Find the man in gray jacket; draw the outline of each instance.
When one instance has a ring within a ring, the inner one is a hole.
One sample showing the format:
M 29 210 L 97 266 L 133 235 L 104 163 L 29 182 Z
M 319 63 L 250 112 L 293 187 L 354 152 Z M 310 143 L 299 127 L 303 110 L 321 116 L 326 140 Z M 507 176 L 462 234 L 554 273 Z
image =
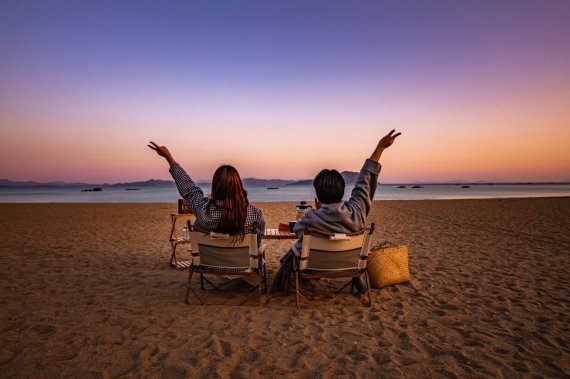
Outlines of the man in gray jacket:
M 309 227 L 335 233 L 351 233 L 365 228 L 366 220 L 371 208 L 374 195 L 377 187 L 378 177 L 381 167 L 379 160 L 384 150 L 392 145 L 395 140 L 401 133 L 394 134 L 394 129 L 380 140 L 370 158 L 365 161 L 354 188 L 348 201 L 341 201 L 344 195 L 345 183 L 340 173 L 335 170 L 324 169 L 314 178 L 313 185 L 316 191 L 316 209 L 309 209 L 295 225 L 294 232 L 300 237 L 295 246 L 299 252 L 302 248 L 302 239 L 304 230 Z M 289 250 L 281 259 L 281 266 L 273 282 L 272 292 L 281 292 L 285 290 L 295 264 L 293 251 Z M 366 285 L 364 281 L 355 281 L 356 288 L 362 293 L 366 291 Z

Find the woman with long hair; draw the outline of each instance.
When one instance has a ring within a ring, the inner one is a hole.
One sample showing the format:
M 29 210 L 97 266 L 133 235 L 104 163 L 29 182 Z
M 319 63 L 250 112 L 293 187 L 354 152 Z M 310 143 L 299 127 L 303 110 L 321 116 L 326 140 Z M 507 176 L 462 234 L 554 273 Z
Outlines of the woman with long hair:
M 254 227 L 258 238 L 258 245 L 261 245 L 261 239 L 264 233 L 265 223 L 262 213 L 259 209 L 249 204 L 247 193 L 244 188 L 238 171 L 231 165 L 222 165 L 215 171 L 212 181 L 212 191 L 209 197 L 204 196 L 203 191 L 199 188 L 185 171 L 174 159 L 168 149 L 164 146 L 160 146 L 151 141 L 148 147 L 166 159 L 170 166 L 169 170 L 176 184 L 181 197 L 188 201 L 189 207 L 196 217 L 195 226 L 206 231 L 211 231 L 236 235 L 243 235 L 247 227 Z

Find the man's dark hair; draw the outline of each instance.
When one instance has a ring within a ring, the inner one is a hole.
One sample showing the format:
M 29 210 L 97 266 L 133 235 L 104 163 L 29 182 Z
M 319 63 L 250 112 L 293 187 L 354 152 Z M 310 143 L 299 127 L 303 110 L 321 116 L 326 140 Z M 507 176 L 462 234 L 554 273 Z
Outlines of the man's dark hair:
M 328 204 L 341 202 L 344 195 L 345 186 L 345 182 L 341 174 L 335 170 L 324 169 L 316 176 L 313 182 L 317 197 L 320 202 L 324 204 Z

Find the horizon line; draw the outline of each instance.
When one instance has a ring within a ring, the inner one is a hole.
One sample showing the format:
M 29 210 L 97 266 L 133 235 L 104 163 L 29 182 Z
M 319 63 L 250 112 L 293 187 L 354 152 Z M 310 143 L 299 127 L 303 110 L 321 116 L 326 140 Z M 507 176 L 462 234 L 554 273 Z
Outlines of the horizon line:
M 472 181 L 460 179 L 455 180 L 433 181 L 419 181 L 385 182 L 377 181 L 381 185 L 443 185 L 447 184 L 452 185 L 456 184 L 471 185 L 490 184 L 488 185 L 498 184 L 511 185 L 550 184 L 570 184 L 570 179 L 562 180 L 541 180 L 537 181 L 531 180 L 512 180 L 508 181 L 496 180 L 486 180 L 484 179 Z M 70 181 L 58 180 L 45 182 L 33 180 L 14 180 L 1 178 L 0 182 L 19 183 L 28 183 L 35 186 L 67 186 L 90 185 L 108 186 L 127 185 L 138 183 L 145 183 L 154 181 L 176 183 L 171 179 L 156 179 L 138 180 L 127 182 L 104 182 L 100 183 L 77 181 L 76 182 Z M 301 181 L 314 180 L 312 179 L 285 179 L 273 178 L 269 179 L 252 177 L 248 177 L 241 180 L 277 181 L 290 182 L 289 184 Z M 211 179 L 200 179 L 193 181 L 198 185 L 211 184 Z M 0 184 L 0 188 L 9 188 L 10 186 Z M 19 188 L 15 184 L 13 188 Z

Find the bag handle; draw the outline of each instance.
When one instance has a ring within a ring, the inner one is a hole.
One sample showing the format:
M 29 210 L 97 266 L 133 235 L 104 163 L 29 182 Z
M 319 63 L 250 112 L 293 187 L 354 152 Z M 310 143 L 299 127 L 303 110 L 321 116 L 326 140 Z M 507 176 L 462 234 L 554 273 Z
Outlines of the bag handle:
M 371 251 L 385 247 L 397 247 L 398 245 L 390 241 L 386 240 L 384 242 L 371 246 L 369 250 Z

